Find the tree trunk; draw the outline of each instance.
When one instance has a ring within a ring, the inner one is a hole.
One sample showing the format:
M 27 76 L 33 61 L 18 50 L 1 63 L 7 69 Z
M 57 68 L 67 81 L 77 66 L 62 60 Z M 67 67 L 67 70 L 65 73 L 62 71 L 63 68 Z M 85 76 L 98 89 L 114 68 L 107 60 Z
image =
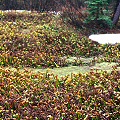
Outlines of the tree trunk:
M 120 0 L 119 2 L 115 12 L 113 19 L 113 24 L 116 25 L 119 19 L 120 13 Z

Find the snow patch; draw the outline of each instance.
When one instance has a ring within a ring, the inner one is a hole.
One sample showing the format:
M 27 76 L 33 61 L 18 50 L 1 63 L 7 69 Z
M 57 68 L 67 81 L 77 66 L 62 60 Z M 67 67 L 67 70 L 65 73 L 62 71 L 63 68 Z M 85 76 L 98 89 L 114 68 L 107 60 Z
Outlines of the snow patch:
M 14 12 L 23 13 L 24 12 L 31 13 L 31 11 L 25 10 L 6 10 L 3 12 Z
M 92 34 L 94 35 L 90 35 L 89 38 L 90 39 L 97 42 L 101 44 L 113 44 L 120 43 L 120 34 Z

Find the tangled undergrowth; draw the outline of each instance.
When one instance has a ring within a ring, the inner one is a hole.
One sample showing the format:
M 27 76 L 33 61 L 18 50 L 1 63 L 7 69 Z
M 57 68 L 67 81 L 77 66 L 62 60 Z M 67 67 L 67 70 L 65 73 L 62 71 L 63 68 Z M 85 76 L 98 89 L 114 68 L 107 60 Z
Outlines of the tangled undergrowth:
M 80 74 L 71 74 L 71 76 L 67 76 L 60 79 L 52 74 L 47 73 L 49 72 L 43 73 L 36 73 L 29 71 L 26 68 L 22 73 L 19 69 L 13 70 L 7 69 L 3 69 L 1 66 L 0 71 L 0 119 L 15 119 L 19 120 L 24 119 L 34 120 L 32 119 L 41 120 L 45 120 L 49 118 L 51 120 L 88 120 L 116 120 L 120 119 L 120 105 L 119 107 L 120 99 L 120 72 L 116 71 L 112 71 L 109 75 L 107 72 L 103 71 L 99 72 L 95 72 L 91 71 L 91 72 L 83 75 L 79 73 Z

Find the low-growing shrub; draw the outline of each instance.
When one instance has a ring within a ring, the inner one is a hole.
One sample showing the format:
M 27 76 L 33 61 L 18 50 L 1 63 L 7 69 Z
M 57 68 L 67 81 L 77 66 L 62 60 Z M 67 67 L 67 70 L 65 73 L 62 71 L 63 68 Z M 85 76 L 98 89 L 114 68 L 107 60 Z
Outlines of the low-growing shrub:
M 8 66 L 10 65 L 16 67 L 20 67 L 18 66 L 25 67 L 23 66 L 30 67 L 40 67 L 38 68 L 47 67 L 54 67 L 59 66 L 64 67 L 62 66 L 67 66 L 70 64 L 64 59 L 64 56 L 69 57 L 69 56 L 78 57 L 82 56 L 83 57 L 99 56 L 100 55 L 104 56 L 104 60 L 102 56 L 101 62 L 102 61 L 115 61 L 113 62 L 119 61 L 119 54 L 120 56 L 119 48 L 119 44 L 111 45 L 101 45 L 98 43 L 89 39 L 78 32 L 84 33 L 83 32 L 85 31 L 76 31 L 78 30 L 72 28 L 73 26 L 74 25 L 71 26 L 65 23 L 64 22 L 60 15 L 56 15 L 51 13 L 18 13 L 13 12 L 9 13 L 4 13 L 3 12 L 4 16 L 0 22 L 0 66 Z M 12 15 L 13 17 L 14 15 L 14 21 L 13 19 Z
M 26 69 L 23 71 L 16 69 L 10 70 L 9 68 L 5 69 L 1 67 L 0 70 L 0 119 L 27 119 L 31 120 L 36 119 L 47 120 L 45 119 L 58 120 L 58 119 L 65 120 L 70 120 L 77 119 L 81 120 L 86 119 L 90 120 L 91 119 L 99 120 L 103 119 L 110 120 L 116 120 L 120 119 L 119 112 L 120 107 L 119 105 L 120 101 L 119 96 L 120 98 L 120 72 L 115 70 L 110 73 L 104 71 L 98 72 L 91 71 L 91 72 L 83 75 L 82 73 L 76 74 L 70 74 L 72 75 L 60 78 L 48 72 L 44 73 L 35 73 L 30 71 Z
M 86 38 L 81 36 L 73 30 L 69 28 L 68 27 L 68 26 L 61 22 L 62 20 L 60 16 L 57 16 L 51 13 L 35 13 L 31 14 L 27 13 L 23 13 L 17 14 L 19 13 L 10 12 L 12 13 L 4 13 L 5 17 L 4 16 L 4 21 L 0 21 L 1 22 L 0 29 L 0 47 L 0 61 L 1 59 L 0 65 L 2 66 L 6 66 L 11 65 L 15 67 L 21 66 L 34 67 L 56 67 L 56 65 L 63 66 L 67 66 L 67 63 L 63 60 L 61 60 L 61 57 L 68 56 L 68 55 L 73 56 L 87 56 L 87 57 L 100 54 L 99 45 L 99 44 L 92 41 Z M 58 22 L 60 23 L 62 24 L 58 24 Z

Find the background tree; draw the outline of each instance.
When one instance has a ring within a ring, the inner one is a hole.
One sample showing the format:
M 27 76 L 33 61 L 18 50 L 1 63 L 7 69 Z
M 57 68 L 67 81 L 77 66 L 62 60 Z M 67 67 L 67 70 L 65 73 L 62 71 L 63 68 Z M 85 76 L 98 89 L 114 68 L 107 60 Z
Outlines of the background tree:
M 102 24 L 106 26 L 107 25 L 110 27 L 112 27 L 112 23 L 110 15 L 109 5 L 109 1 L 107 0 L 89 0 L 85 3 L 87 3 L 87 10 L 89 14 L 86 20 L 85 21 L 86 23 L 93 22 L 98 24 Z
M 113 24 L 116 25 L 119 19 L 120 13 L 120 0 L 117 0 L 114 12 L 113 19 Z
M 57 11 L 62 10 L 60 9 L 64 6 L 67 6 L 67 4 L 75 8 L 77 8 L 84 4 L 84 0 L 0 0 L 0 9 L 6 10 L 15 9 L 20 9 L 31 10 L 44 11 L 48 11 L 52 10 L 53 11 Z

